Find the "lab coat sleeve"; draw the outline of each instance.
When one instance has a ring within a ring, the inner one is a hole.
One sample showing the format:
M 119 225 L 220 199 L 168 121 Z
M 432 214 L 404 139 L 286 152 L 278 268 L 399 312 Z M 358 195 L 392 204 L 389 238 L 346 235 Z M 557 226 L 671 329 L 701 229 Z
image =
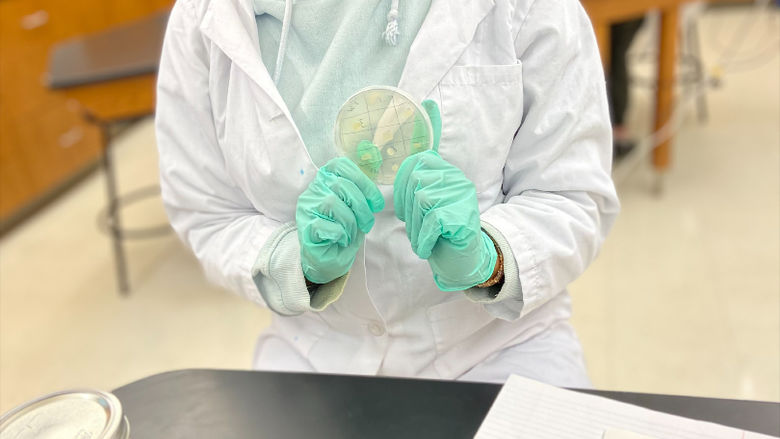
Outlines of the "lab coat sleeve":
M 183 0 L 176 3 L 171 13 L 166 33 L 158 77 L 156 130 L 159 153 L 162 198 L 172 226 L 179 236 L 192 250 L 203 266 L 206 276 L 213 282 L 235 292 L 254 302 L 267 305 L 280 314 L 297 314 L 313 308 L 300 265 L 295 228 L 269 218 L 257 210 L 230 177 L 217 138 L 209 96 L 209 46 L 199 30 L 195 11 L 190 1 Z M 334 282 L 331 290 L 321 287 L 314 296 L 324 293 L 314 304 L 314 308 L 324 308 L 335 293 L 343 290 L 343 283 Z
M 503 201 L 482 213 L 483 227 L 499 245 L 505 259 L 505 282 L 499 291 L 473 288 L 465 292 L 471 300 L 483 303 L 486 309 L 498 318 L 511 320 L 522 317 L 564 290 L 568 284 L 578 277 L 596 256 L 619 211 L 619 204 L 611 176 L 611 130 L 602 65 L 590 21 L 577 0 L 537 0 L 521 16 L 515 41 L 516 55 L 523 68 L 523 119 L 513 141 L 504 168 Z
M 326 284 L 319 285 L 313 293 L 309 293 L 301 266 L 300 247 L 297 235 L 297 229 L 294 223 L 288 223 L 275 231 L 262 248 L 252 269 L 252 275 L 256 284 L 270 308 L 282 315 L 297 315 L 307 311 L 319 312 L 338 299 L 344 290 L 349 273 Z

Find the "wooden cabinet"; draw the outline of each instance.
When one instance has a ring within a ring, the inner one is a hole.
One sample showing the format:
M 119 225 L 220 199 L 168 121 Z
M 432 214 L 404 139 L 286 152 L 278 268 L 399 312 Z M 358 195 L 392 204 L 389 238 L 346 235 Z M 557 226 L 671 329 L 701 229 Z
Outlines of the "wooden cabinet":
M 173 0 L 70 0 L 0 0 L 0 222 L 37 200 L 97 160 L 100 152 L 99 134 L 95 128 L 82 120 L 77 102 L 67 97 L 63 92 L 50 90 L 46 85 L 49 52 L 54 44 L 70 38 L 105 30 L 126 22 L 136 20 L 172 6 Z

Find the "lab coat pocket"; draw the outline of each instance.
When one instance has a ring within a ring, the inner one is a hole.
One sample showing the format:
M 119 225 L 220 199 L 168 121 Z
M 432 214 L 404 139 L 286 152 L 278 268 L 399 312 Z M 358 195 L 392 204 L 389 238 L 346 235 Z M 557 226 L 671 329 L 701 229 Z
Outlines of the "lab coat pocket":
M 448 379 L 456 378 L 479 362 L 487 355 L 479 351 L 491 352 L 495 347 L 490 346 L 490 338 L 486 338 L 482 335 L 496 319 L 491 315 L 480 305 L 463 297 L 455 300 L 439 304 L 428 309 L 427 315 L 433 331 L 437 353 L 435 363 L 435 367 L 441 376 Z
M 509 65 L 461 65 L 452 67 L 439 83 L 440 105 L 442 116 L 442 134 L 439 151 L 444 159 L 457 166 L 474 182 L 478 192 L 482 192 L 491 186 L 502 181 L 502 171 L 514 136 L 520 125 L 523 113 L 522 63 Z

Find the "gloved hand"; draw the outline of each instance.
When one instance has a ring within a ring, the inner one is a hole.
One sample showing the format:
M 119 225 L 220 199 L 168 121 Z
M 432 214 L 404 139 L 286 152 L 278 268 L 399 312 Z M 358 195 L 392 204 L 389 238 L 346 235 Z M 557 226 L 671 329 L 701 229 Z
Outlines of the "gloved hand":
M 374 213 L 381 211 L 384 207 L 384 198 L 375 184 L 348 158 L 340 157 L 331 160 L 319 170 L 316 176 L 307 189 L 299 196 L 296 211 L 296 224 L 301 250 L 301 264 L 305 277 L 311 282 L 323 284 L 342 276 L 348 272 L 366 235 L 374 225 Z
M 497 258 L 497 252 L 491 238 L 481 230 L 480 217 L 475 186 L 460 170 L 440 157 L 437 151 L 441 132 L 441 121 L 438 107 L 433 101 L 424 101 L 423 105 L 429 114 L 434 130 L 434 141 L 433 150 L 420 153 L 408 157 L 399 168 L 394 185 L 394 204 L 396 216 L 406 223 L 406 231 L 414 252 L 421 258 L 428 260 L 434 275 L 434 280 L 441 291 L 454 291 L 463 290 L 487 281 L 493 273 Z

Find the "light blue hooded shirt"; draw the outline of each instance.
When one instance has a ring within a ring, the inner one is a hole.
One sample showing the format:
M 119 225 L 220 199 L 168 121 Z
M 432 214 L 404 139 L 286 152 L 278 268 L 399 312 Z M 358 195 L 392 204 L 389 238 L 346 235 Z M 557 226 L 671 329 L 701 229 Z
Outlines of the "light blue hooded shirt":
M 299 0 L 294 2 L 285 53 L 280 54 L 284 59 L 277 87 L 288 108 L 315 165 L 321 166 L 336 155 L 333 130 L 338 111 L 347 98 L 362 88 L 374 85 L 397 86 L 412 44 L 430 7 L 431 0 L 399 0 L 398 19 L 399 34 L 395 47 L 386 43 L 383 34 L 388 23 L 388 13 L 391 8 L 391 0 Z M 253 0 L 257 23 L 259 43 L 263 62 L 272 76 L 276 67 L 285 6 L 285 0 Z

